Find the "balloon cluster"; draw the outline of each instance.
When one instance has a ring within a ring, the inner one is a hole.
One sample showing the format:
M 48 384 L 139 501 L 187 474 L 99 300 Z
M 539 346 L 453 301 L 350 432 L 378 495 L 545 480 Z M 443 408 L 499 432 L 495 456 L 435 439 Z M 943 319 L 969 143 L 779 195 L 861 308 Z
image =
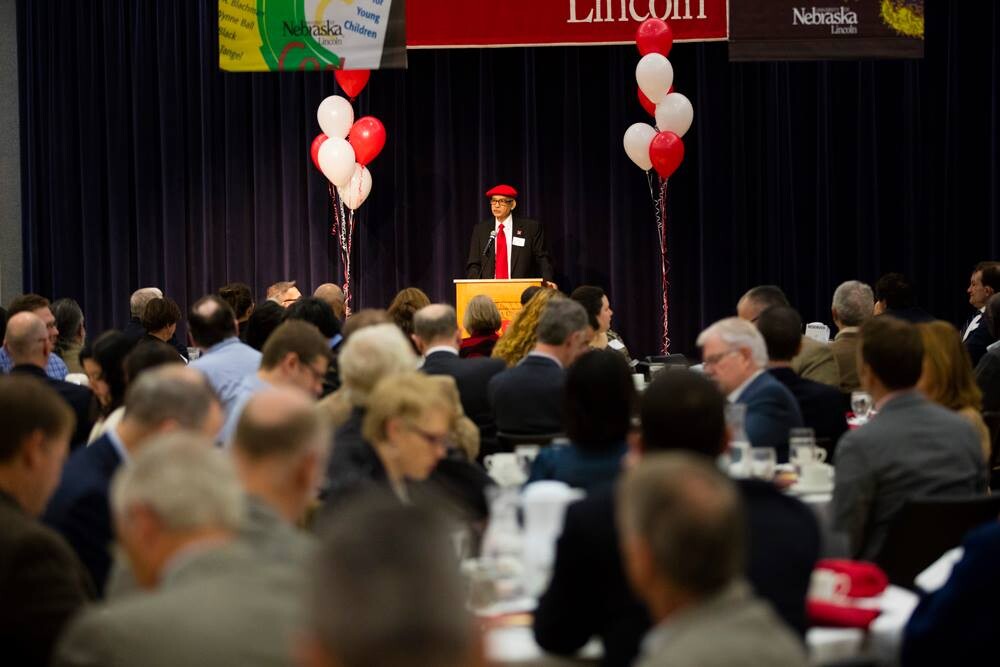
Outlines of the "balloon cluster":
M 313 140 L 310 151 L 313 162 L 335 188 L 343 204 L 353 211 L 359 208 L 369 195 L 372 187 L 372 178 L 367 166 L 382 150 L 386 141 L 386 132 L 383 123 L 373 116 L 366 116 L 355 120 L 351 103 L 368 83 L 370 70 L 336 70 L 335 77 L 342 90 L 350 97 L 351 102 L 339 95 L 328 96 L 320 104 L 317 111 L 317 117 L 322 133 Z
M 636 68 L 639 102 L 648 113 L 655 118 L 656 127 L 643 123 L 632 124 L 624 134 L 624 148 L 629 158 L 638 166 L 645 171 L 655 168 L 660 177 L 665 179 L 672 175 L 682 162 L 684 155 L 684 146 L 681 139 L 693 123 L 693 108 L 687 97 L 673 90 L 673 68 L 667 57 L 673 43 L 673 36 L 669 25 L 660 19 L 650 18 L 639 26 L 636 36 L 637 48 L 642 56 Z

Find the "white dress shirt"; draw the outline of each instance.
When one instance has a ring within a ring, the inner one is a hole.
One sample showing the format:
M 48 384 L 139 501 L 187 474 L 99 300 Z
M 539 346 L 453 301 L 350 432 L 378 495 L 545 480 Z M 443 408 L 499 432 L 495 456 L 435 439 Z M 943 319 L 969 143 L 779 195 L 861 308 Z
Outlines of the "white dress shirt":
M 504 224 L 504 234 L 506 238 L 508 273 L 508 278 L 512 277 L 511 272 L 512 248 L 512 240 L 514 233 L 512 215 L 509 214 L 504 220 L 495 220 L 495 231 L 497 235 L 497 240 L 499 237 L 499 230 L 500 224 Z
M 971 320 L 963 335 L 963 341 L 965 341 L 972 332 L 977 329 L 981 322 L 983 315 L 985 311 L 985 306 L 979 309 L 979 313 Z

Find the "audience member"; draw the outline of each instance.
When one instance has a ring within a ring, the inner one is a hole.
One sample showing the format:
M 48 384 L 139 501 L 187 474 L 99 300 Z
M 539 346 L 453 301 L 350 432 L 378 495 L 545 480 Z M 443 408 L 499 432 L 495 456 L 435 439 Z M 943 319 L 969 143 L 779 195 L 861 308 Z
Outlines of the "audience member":
M 500 337 L 498 333 L 502 325 L 502 317 L 493 299 L 487 295 L 481 294 L 473 297 L 466 306 L 463 320 L 463 326 L 469 336 L 461 340 L 459 355 L 463 358 L 490 357 L 495 346 Z
M 836 387 L 840 385 L 839 373 L 836 360 L 829 346 L 804 336 L 802 336 L 802 351 L 792 361 L 792 369 L 801 377 Z M 777 306 L 790 306 L 788 299 L 780 288 L 774 285 L 763 285 L 752 288 L 743 295 L 737 305 L 737 317 L 755 323 L 761 312 L 770 307 Z
M 971 276 L 967 292 L 969 296 L 969 304 L 979 311 L 961 327 L 963 341 L 968 349 L 973 367 L 977 364 L 985 353 L 988 346 L 997 340 L 991 335 L 983 317 L 987 301 L 994 293 L 1000 293 L 1000 262 L 988 261 L 976 265 Z
M 201 355 L 189 365 L 203 374 L 217 394 L 228 419 L 233 419 L 234 403 L 243 391 L 243 378 L 257 372 L 261 361 L 261 354 L 250 346 L 240 341 L 237 335 L 237 326 L 234 314 L 226 302 L 219 297 L 212 295 L 199 299 L 192 307 L 188 319 L 190 336 L 193 342 L 201 351 Z
M 859 389 L 860 383 L 857 372 L 858 329 L 862 323 L 873 315 L 874 299 L 871 288 L 863 282 L 853 280 L 842 283 L 834 292 L 831 308 L 832 318 L 838 332 L 830 345 L 838 366 L 841 390 L 848 393 Z
M 614 486 L 609 484 L 589 492 L 586 498 L 569 506 L 557 547 L 552 579 L 533 616 L 536 641 L 548 651 L 572 656 L 594 636 L 600 636 L 604 645 L 603 665 L 621 667 L 631 664 L 639 649 L 640 640 L 651 624 L 646 609 L 629 591 L 617 545 Z M 786 623 L 803 635 L 806 629 L 805 596 L 820 547 L 819 527 L 811 510 L 800 502 L 780 492 L 770 482 L 748 479 L 737 481 L 745 506 L 749 525 L 746 546 L 747 575 L 756 592 L 771 603 Z M 729 446 L 724 414 L 725 399 L 711 380 L 691 371 L 677 370 L 657 376 L 640 398 L 641 433 L 630 441 L 632 463 L 648 453 L 680 450 L 694 453 L 714 462 Z
M 963 345 L 956 329 L 949 322 L 935 321 L 917 325 L 923 345 L 922 373 L 916 387 L 931 401 L 956 412 L 967 420 L 976 432 L 981 444 L 984 460 L 990 462 L 991 441 L 989 431 L 981 414 L 982 394 L 975 381 L 967 349 Z
M 913 286 L 903 274 L 897 273 L 887 273 L 880 277 L 875 286 L 875 302 L 873 312 L 876 316 L 886 314 L 913 323 L 933 321 L 934 317 L 916 305 Z
M 533 285 L 526 288 L 522 293 L 520 297 L 520 302 L 522 307 L 526 306 L 529 301 L 540 291 L 545 288 L 541 286 L 537 285 Z
M 95 406 L 93 393 L 86 387 L 55 379 L 47 375 L 45 369 L 53 349 L 51 339 L 47 333 L 45 323 L 33 313 L 21 311 L 10 317 L 5 336 L 5 346 L 12 364 L 10 374 L 27 375 L 37 377 L 53 389 L 74 412 L 76 419 L 76 428 L 71 438 L 71 445 L 75 447 L 85 444 L 93 422 L 93 413 Z
M 344 340 L 341 331 L 341 323 L 328 303 L 317 297 L 303 297 L 287 309 L 286 320 L 301 320 L 313 324 L 327 340 L 329 349 L 331 353 L 331 361 L 327 374 L 324 379 L 322 395 L 326 396 L 336 390 L 340 385 L 339 373 L 335 361 L 335 355 Z
M 255 308 L 255 304 L 250 286 L 241 282 L 233 282 L 219 288 L 217 295 L 229 305 L 236 317 L 239 337 L 242 342 L 246 343 L 246 330 L 248 321 Z
M 145 287 L 135 291 L 130 298 L 130 318 L 122 331 L 130 340 L 133 345 L 148 334 L 141 321 L 143 312 L 150 301 L 157 298 L 163 298 L 163 293 L 158 287 Z M 174 336 L 167 342 L 175 348 L 180 355 L 186 359 L 188 354 L 187 347 Z
M 124 371 L 126 383 L 134 382 L 139 375 L 144 372 L 160 366 L 182 364 L 183 361 L 172 347 L 165 343 L 158 341 L 143 341 L 136 345 L 127 355 L 124 362 Z
M 255 394 L 270 387 L 289 387 L 300 391 L 314 400 L 322 394 L 323 380 L 327 373 L 330 357 L 327 341 L 314 325 L 299 320 L 288 320 L 279 326 L 270 337 L 264 347 L 258 371 L 242 377 L 218 440 L 228 446 L 246 402 Z
M 589 490 L 617 478 L 626 449 L 626 436 L 630 428 L 635 404 L 635 390 L 628 364 L 619 352 L 608 350 L 593 350 L 583 354 L 566 372 L 563 396 L 563 413 L 565 417 L 565 432 L 571 444 L 564 446 L 547 447 L 540 451 L 531 468 L 529 482 L 547 479 L 561 481 L 573 487 Z
M 103 593 L 111 562 L 109 548 L 113 535 L 108 498 L 111 477 L 118 468 L 132 459 L 152 436 L 185 427 L 211 436 L 217 433 L 222 421 L 219 405 L 203 376 L 194 370 L 180 366 L 168 366 L 143 373 L 128 389 L 125 400 L 126 414 L 116 429 L 110 430 L 88 447 L 77 450 L 68 460 L 59 486 L 49 502 L 44 515 L 45 522 L 63 535 L 71 545 L 92 576 L 99 593 Z
M 268 300 L 255 307 L 253 313 L 249 316 L 246 327 L 245 344 L 258 351 L 262 350 L 264 345 L 271 334 L 284 320 L 286 314 L 284 307 L 274 301 Z
M 287 308 L 301 298 L 301 292 L 296 286 L 296 281 L 280 281 L 273 284 L 267 288 L 266 295 L 267 300 L 271 301 L 278 304 L 283 308 Z
M 341 287 L 333 283 L 324 283 L 317 287 L 313 295 L 327 303 L 332 308 L 337 319 L 343 322 L 346 316 L 346 306 L 345 295 Z
M 983 394 L 983 412 L 993 412 L 1000 411 L 1000 341 L 988 347 L 987 352 L 980 360 L 975 369 L 976 380 Z M 1000 338 L 1000 294 L 995 294 L 988 300 L 986 311 L 987 323 L 994 337 Z
M 16 314 L 23 312 L 29 312 L 41 319 L 44 324 L 53 350 L 57 346 L 59 334 L 55 318 L 47 299 L 36 294 L 24 294 L 14 299 L 9 305 L 7 315 L 7 325 Z M 50 354 L 45 369 L 46 374 L 51 378 L 57 380 L 64 380 L 68 372 L 67 366 L 57 354 Z M 13 363 L 6 345 L 0 348 L 0 372 L 9 373 L 13 367 Z
M 508 368 L 515 366 L 531 352 L 537 341 L 537 328 L 542 314 L 550 300 L 557 296 L 563 296 L 555 289 L 539 288 L 523 308 L 514 318 L 495 345 L 491 356 L 504 360 Z
M 630 362 L 631 358 L 626 347 L 618 334 L 610 329 L 611 320 L 613 313 L 607 296 L 602 288 L 594 286 L 581 286 L 574 290 L 569 297 L 582 305 L 587 313 L 589 324 L 596 334 L 590 346 L 597 349 L 604 349 L 609 348 L 623 355 Z
M 762 312 L 755 323 L 765 342 L 769 359 L 767 366 L 769 373 L 790 391 L 794 397 L 801 412 L 804 426 L 812 428 L 818 444 L 824 447 L 832 457 L 836 443 L 847 430 L 846 414 L 850 407 L 849 396 L 836 388 L 800 377 L 791 368 L 791 359 L 797 355 L 801 346 L 802 321 L 798 313 L 790 307 L 776 306 Z
M 347 318 L 342 328 L 342 333 L 344 337 L 343 344 L 355 332 L 361 329 L 378 324 L 392 324 L 393 320 L 384 309 L 367 308 L 357 311 Z
M 921 375 L 924 350 L 916 325 L 888 316 L 880 316 L 867 321 L 861 328 L 859 371 L 862 386 L 873 398 L 878 415 L 863 426 L 844 435 L 838 444 L 832 510 L 833 526 L 848 534 L 853 557 L 869 560 L 875 558 L 881 550 L 889 523 L 906 502 L 917 497 L 977 496 L 985 491 L 986 472 L 980 442 L 974 430 L 965 418 L 924 398 L 915 388 Z
M 421 371 L 431 375 L 446 375 L 455 379 L 464 412 L 479 427 L 481 450 L 481 455 L 485 456 L 497 451 L 495 419 L 489 401 L 487 386 L 491 378 L 506 368 L 500 359 L 460 359 L 459 354 L 461 339 L 454 308 L 445 304 L 432 304 L 418 311 L 413 318 L 414 333 L 413 338 L 419 353 L 425 355 Z
M 176 302 L 168 298 L 155 298 L 148 302 L 140 319 L 146 333 L 145 339 L 154 339 L 164 342 L 169 342 L 174 338 L 178 322 L 181 318 L 181 312 Z M 186 360 L 188 355 L 183 355 Z
M 754 447 L 775 447 L 779 462 L 788 461 L 788 439 L 790 429 L 803 426 L 801 411 L 792 393 L 774 376 L 765 372 L 769 360 L 765 341 L 754 325 L 745 319 L 727 318 L 713 324 L 698 336 L 697 345 L 701 347 L 705 374 L 715 381 L 731 403 L 746 404 L 744 431 Z
M 79 359 L 79 354 L 84 344 L 86 337 L 86 332 L 83 313 L 78 303 L 70 298 L 63 298 L 52 303 L 51 310 L 55 319 L 55 325 L 59 332 L 54 351 L 67 366 L 68 373 L 84 374 L 85 372 Z
M 368 667 L 372 665 L 419 667 L 470 667 L 486 663 L 476 625 L 465 607 L 466 587 L 456 569 L 451 544 L 450 527 L 424 507 L 397 504 L 377 494 L 357 499 L 335 514 L 327 527 L 320 556 L 315 565 L 307 608 L 307 630 L 300 637 L 297 653 L 303 667 Z
M 22 667 L 44 667 L 48 665 L 53 644 L 71 617 L 93 594 L 93 586 L 87 573 L 63 538 L 37 520 L 58 482 L 74 428 L 74 415 L 54 391 L 34 377 L 0 377 L 0 414 L 4 414 L 4 426 L 0 441 L 0 555 L 0 625 L 3 629 L 5 662 Z
M 803 666 L 808 664 L 804 647 L 774 613 L 769 605 L 757 598 L 744 576 L 746 522 L 738 493 L 733 484 L 707 462 L 681 452 L 652 456 L 627 473 L 618 491 L 623 558 L 632 588 L 645 602 L 656 625 L 644 638 L 638 667 L 653 667 L 663 665 L 730 665 Z
M 87 444 L 91 443 L 99 438 L 107 431 L 116 427 L 120 422 L 124 412 L 123 405 L 126 391 L 127 381 L 124 369 L 124 361 L 134 348 L 134 341 L 118 330 L 111 330 L 102 334 L 92 343 L 87 345 L 81 350 L 80 359 L 89 380 L 89 385 L 95 396 L 98 404 L 97 419 L 88 435 Z M 179 362 L 181 358 L 172 347 L 171 349 Z
M 416 347 L 411 338 L 413 331 L 413 316 L 420 309 L 430 304 L 428 296 L 418 288 L 409 287 L 402 290 L 396 295 L 386 311 L 394 323 L 402 330 L 408 341 L 410 341 L 416 352 Z
M 566 369 L 588 348 L 593 332 L 588 325 L 586 313 L 580 304 L 564 296 L 547 301 L 538 322 L 536 343 L 533 349 L 518 365 L 500 372 L 491 379 L 488 386 L 489 399 L 493 408 L 499 433 L 538 435 L 560 433 L 564 430 L 564 416 L 562 410 L 562 398 Z M 536 295 L 535 299 L 542 298 L 543 292 Z
M 149 591 L 102 604 L 75 618 L 55 651 L 54 666 L 113 665 L 124 667 L 175 667 L 179 665 L 244 665 L 285 667 L 291 663 L 291 639 L 299 628 L 300 591 L 287 570 L 257 559 L 247 546 L 236 540 L 244 515 L 244 497 L 230 461 L 206 439 L 186 432 L 156 438 L 115 475 L 111 496 L 118 537 L 138 584 Z

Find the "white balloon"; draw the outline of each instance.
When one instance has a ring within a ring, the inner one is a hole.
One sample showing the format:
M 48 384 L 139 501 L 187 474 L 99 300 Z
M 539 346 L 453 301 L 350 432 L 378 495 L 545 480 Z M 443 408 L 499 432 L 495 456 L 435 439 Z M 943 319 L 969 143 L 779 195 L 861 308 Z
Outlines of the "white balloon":
M 341 96 L 333 95 L 324 99 L 319 106 L 317 112 L 318 122 L 324 134 L 331 138 L 343 139 L 347 136 L 354 122 L 354 112 L 350 102 Z
M 677 92 L 665 95 L 656 107 L 655 117 L 657 126 L 660 131 L 671 131 L 681 137 L 689 130 L 693 121 L 693 108 L 688 98 L 682 94 Z
M 369 196 L 372 185 L 372 180 L 371 175 L 368 169 L 360 164 L 356 164 L 354 174 L 347 185 L 337 187 L 338 193 L 345 206 L 352 210 L 359 208 Z
M 658 131 L 647 123 L 635 123 L 626 130 L 623 142 L 625 150 L 629 158 L 645 172 L 652 168 L 652 163 L 649 154 L 649 147 Z
M 336 186 L 345 185 L 350 181 L 354 174 L 356 161 L 355 151 L 349 142 L 342 138 L 329 137 L 320 147 L 318 154 L 318 161 L 322 172 L 327 179 Z
M 649 100 L 661 100 L 663 96 L 667 94 L 673 82 L 673 69 L 668 59 L 659 53 L 649 53 L 641 58 L 636 67 L 636 80 L 639 87 Z

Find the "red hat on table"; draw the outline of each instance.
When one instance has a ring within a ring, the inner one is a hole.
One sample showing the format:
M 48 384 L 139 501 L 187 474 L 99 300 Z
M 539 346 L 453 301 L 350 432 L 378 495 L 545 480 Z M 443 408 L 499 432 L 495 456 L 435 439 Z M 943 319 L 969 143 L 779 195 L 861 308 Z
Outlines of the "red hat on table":
M 487 197 L 500 196 L 514 198 L 518 196 L 517 190 L 510 185 L 500 184 L 487 191 L 485 194 Z

